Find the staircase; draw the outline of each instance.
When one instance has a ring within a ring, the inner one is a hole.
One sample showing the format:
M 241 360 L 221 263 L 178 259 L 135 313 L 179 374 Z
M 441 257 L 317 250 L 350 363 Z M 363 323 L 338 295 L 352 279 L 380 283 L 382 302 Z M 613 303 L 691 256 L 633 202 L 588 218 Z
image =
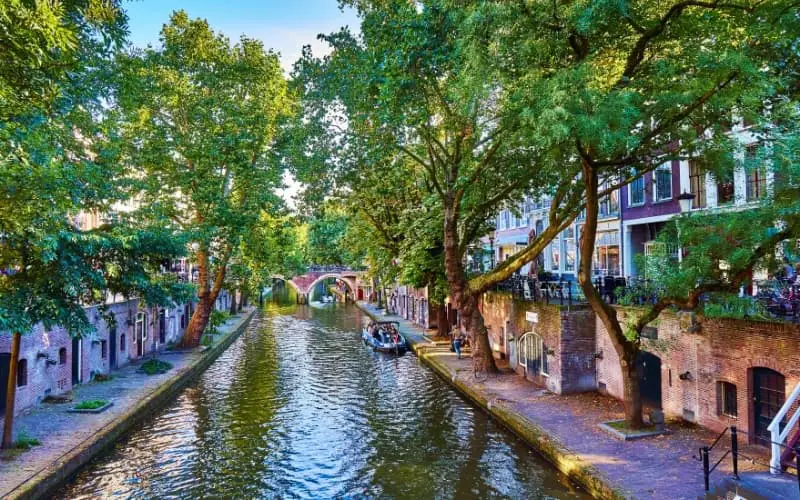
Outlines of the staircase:
M 800 397 L 800 383 L 798 383 L 768 427 L 771 434 L 771 451 L 770 472 L 775 475 L 780 474 L 788 466 L 796 466 L 795 450 L 800 440 L 800 432 L 798 432 L 797 425 L 800 420 L 800 407 L 796 403 Z M 781 424 L 794 406 L 794 411 L 785 426 L 781 430 Z

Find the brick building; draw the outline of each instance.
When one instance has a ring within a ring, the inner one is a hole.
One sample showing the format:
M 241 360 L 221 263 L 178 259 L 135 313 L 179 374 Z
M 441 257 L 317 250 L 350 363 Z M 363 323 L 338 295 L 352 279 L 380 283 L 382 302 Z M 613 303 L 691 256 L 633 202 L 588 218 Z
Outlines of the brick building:
M 125 300 L 110 296 L 106 312 L 102 314 L 97 306 L 85 308 L 87 315 L 94 328 L 92 333 L 82 338 L 72 338 L 64 328 L 58 327 L 48 331 L 40 324 L 21 338 L 15 409 L 17 413 L 51 395 L 59 395 L 70 391 L 74 385 L 90 381 L 98 374 L 107 374 L 155 351 L 161 350 L 179 341 L 194 309 L 194 304 L 189 303 L 167 308 L 154 307 L 140 308 L 137 299 Z M 0 334 L 0 414 L 5 412 L 5 402 L 11 346 L 11 334 Z M 215 309 L 225 311 L 229 308 L 230 299 L 227 291 L 223 291 L 214 305 Z
M 736 424 L 750 443 L 768 445 L 769 439 L 766 428 L 789 394 L 800 381 L 800 325 L 784 323 L 726 319 L 702 319 L 692 313 L 665 312 L 644 333 L 643 350 L 636 365 L 645 407 L 662 409 L 667 417 L 693 422 L 718 432 Z M 597 391 L 619 399 L 623 397 L 622 379 L 618 357 L 602 324 L 588 307 L 543 304 L 513 298 L 509 293 L 491 292 L 484 295 L 481 306 L 493 351 L 497 358 L 508 359 L 509 366 L 521 376 L 557 394 Z M 619 308 L 619 315 L 635 314 L 636 308 Z
M 668 417 L 679 418 L 719 431 L 732 424 L 747 433 L 748 441 L 767 445 L 768 440 L 766 427 L 780 408 L 789 392 L 800 382 L 800 325 L 728 319 L 700 320 L 690 313 L 665 312 L 643 342 L 646 352 L 640 358 L 639 375 L 646 378 L 642 391 L 647 405 L 661 408 Z M 597 379 L 600 391 L 622 398 L 621 374 L 616 353 L 601 323 L 597 321 L 597 350 L 601 357 L 597 362 Z
M 387 301 L 388 305 L 390 311 L 425 328 L 433 328 L 436 324 L 436 314 L 428 299 L 428 292 L 427 288 L 416 288 L 409 286 L 402 285 L 394 288 Z
M 594 346 L 595 340 L 594 314 L 586 307 L 571 308 L 564 306 L 534 303 L 513 298 L 510 293 L 491 292 L 484 295 L 481 305 L 492 348 L 498 357 L 508 359 L 510 367 L 522 376 L 558 394 L 592 391 L 596 389 Z

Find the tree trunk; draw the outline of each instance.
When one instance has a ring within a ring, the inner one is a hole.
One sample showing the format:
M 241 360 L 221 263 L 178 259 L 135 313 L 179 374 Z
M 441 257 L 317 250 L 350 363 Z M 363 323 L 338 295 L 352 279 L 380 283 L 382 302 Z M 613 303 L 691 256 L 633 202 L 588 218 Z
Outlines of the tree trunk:
M 18 362 L 19 356 L 21 337 L 20 333 L 16 332 L 12 337 L 11 355 L 9 362 L 9 370 L 7 388 L 5 414 L 3 431 L 2 446 L 3 449 L 9 449 L 13 447 L 13 430 L 17 381 Z
M 644 428 L 643 416 L 643 405 L 641 396 L 639 375 L 636 369 L 636 360 L 639 349 L 631 349 L 627 356 L 629 358 L 620 361 L 622 376 L 625 414 L 625 419 L 628 427 L 635 429 Z
M 244 308 L 248 306 L 249 302 L 249 295 L 247 291 L 248 290 L 242 290 L 240 299 L 238 309 L 241 312 Z
M 464 302 L 462 306 L 459 310 L 463 314 L 462 319 L 465 322 L 470 339 L 471 351 L 473 359 L 473 365 L 476 370 L 484 371 L 488 373 L 494 373 L 498 371 L 494 360 L 491 346 L 488 335 L 488 331 L 485 325 L 483 316 L 478 306 L 479 295 L 470 294 Z
M 498 372 L 496 366 L 489 343 L 487 330 L 484 324 L 482 314 L 478 307 L 477 297 L 469 292 L 461 254 L 459 247 L 459 239 L 456 212 L 448 206 L 445 210 L 444 241 L 445 271 L 452 298 L 461 315 L 463 323 L 466 327 L 472 349 L 473 367 L 478 370 L 482 370 L 488 373 Z
M 237 308 L 236 291 L 234 288 L 230 293 L 231 300 L 230 304 L 229 313 L 231 315 L 233 315 L 237 314 L 238 309 Z
M 592 283 L 592 264 L 595 246 L 599 208 L 598 204 L 599 194 L 598 174 L 593 167 L 584 161 L 583 166 L 583 178 L 586 188 L 586 216 L 580 240 L 580 260 L 578 274 L 578 281 L 590 306 L 604 326 L 618 355 L 623 383 L 623 392 L 626 420 L 626 426 L 635 429 L 644 427 L 642 416 L 642 404 L 636 367 L 636 360 L 639 350 L 638 338 L 632 341 L 626 337 L 615 309 L 606 303 Z
M 446 308 L 444 304 L 437 305 L 437 324 L 438 334 L 440 337 L 444 337 L 448 336 L 450 331 Z
M 215 302 L 219 293 L 221 282 L 224 278 L 224 269 L 225 261 L 219 264 L 221 267 L 216 280 L 213 290 L 209 283 L 209 257 L 206 248 L 201 247 L 197 252 L 198 278 L 198 304 L 183 335 L 180 346 L 186 348 L 192 348 L 198 346 L 203 333 L 207 325 Z

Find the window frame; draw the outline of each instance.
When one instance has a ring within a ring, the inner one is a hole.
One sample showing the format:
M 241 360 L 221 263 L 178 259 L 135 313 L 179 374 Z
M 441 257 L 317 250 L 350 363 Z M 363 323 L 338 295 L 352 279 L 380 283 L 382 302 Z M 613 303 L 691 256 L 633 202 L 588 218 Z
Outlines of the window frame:
M 692 202 L 692 209 L 707 208 L 706 172 L 701 163 L 695 160 L 691 160 L 689 163 L 689 192 L 694 195 Z
M 722 416 L 730 418 L 738 418 L 738 389 L 735 383 L 725 381 L 717 381 L 718 401 L 718 405 L 717 412 L 718 416 Z M 732 390 L 732 394 L 728 392 Z
M 653 203 L 662 203 L 670 201 L 674 198 L 673 187 L 673 171 L 671 162 L 670 162 L 657 166 L 652 172 L 653 194 Z M 667 175 L 669 192 L 668 196 L 660 197 L 660 191 L 662 187 L 659 183 L 659 173 L 663 174 L 666 173 Z
M 628 185 L 628 207 L 636 207 L 645 205 L 646 199 L 645 187 L 646 183 L 644 174 L 631 181 Z M 633 189 L 635 185 L 639 185 L 641 182 L 641 201 L 637 202 L 634 202 L 633 197 L 634 192 Z
M 767 196 L 767 173 L 765 165 L 761 164 L 756 166 L 748 164 L 757 160 L 758 154 L 758 143 L 745 146 L 745 154 L 744 158 L 746 179 L 745 190 L 745 198 L 747 202 L 753 202 L 761 200 Z

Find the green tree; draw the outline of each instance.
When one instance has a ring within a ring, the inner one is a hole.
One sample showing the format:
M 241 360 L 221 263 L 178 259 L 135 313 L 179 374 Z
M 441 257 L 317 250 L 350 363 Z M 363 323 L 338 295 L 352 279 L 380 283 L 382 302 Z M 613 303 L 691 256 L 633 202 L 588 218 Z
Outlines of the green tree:
M 307 50 L 296 66 L 295 75 L 301 85 L 307 138 L 302 160 L 316 167 L 316 177 L 321 180 L 327 172 L 334 180 L 319 181 L 325 186 L 353 185 L 363 172 L 399 157 L 416 165 L 415 180 L 424 189 L 421 206 L 440 217 L 435 223 L 442 232 L 443 260 L 450 294 L 472 338 L 474 364 L 490 372 L 495 368 L 487 333 L 478 305 L 482 293 L 508 277 L 541 252 L 555 235 L 575 217 L 571 208 L 580 203 L 580 191 L 573 183 L 575 165 L 563 175 L 558 148 L 545 136 L 534 135 L 530 122 L 519 113 L 518 95 L 524 88 L 506 86 L 489 71 L 490 65 L 476 64 L 462 37 L 471 12 L 442 1 L 420 2 L 358 2 L 362 18 L 360 38 L 345 30 L 323 37 L 333 48 L 333 54 L 318 60 Z M 549 228 L 535 237 L 523 251 L 486 274 L 468 278 L 463 265 L 467 249 L 489 230 L 491 218 L 507 203 L 520 200 L 525 194 L 554 196 Z
M 3 65 L 0 69 L 0 120 L 5 122 L 30 113 L 33 108 L 45 112 L 55 101 L 65 96 L 63 87 L 65 74 L 76 72 L 85 73 L 85 66 L 89 60 L 104 56 L 124 40 L 127 27 L 127 20 L 118 0 L 74 0 L 44 1 L 8 0 L 0 3 L 0 51 L 3 55 Z
M 757 129 L 768 130 L 763 121 L 796 92 L 796 51 L 791 49 L 798 37 L 797 5 L 787 1 L 702 1 L 638 2 L 618 1 L 542 2 L 470 2 L 470 45 L 480 61 L 490 62 L 504 86 L 526 89 L 518 94 L 520 112 L 539 135 L 558 143 L 564 163 L 576 173 L 575 180 L 585 192 L 586 213 L 580 244 L 579 281 L 586 297 L 611 338 L 622 365 L 627 422 L 632 427 L 642 426 L 636 359 L 640 346 L 638 332 L 627 329 L 612 306 L 606 304 L 592 283 L 592 265 L 600 200 L 606 180 L 622 186 L 670 160 L 698 158 L 718 175 L 733 165 L 738 143 L 727 131 L 733 114 L 763 124 Z M 752 253 L 761 245 L 748 241 Z
M 183 254 L 185 243 L 163 224 L 143 225 L 114 212 L 114 204 L 127 200 L 120 174 L 117 137 L 112 122 L 107 119 L 104 103 L 109 99 L 108 70 L 113 49 L 124 41 L 125 17 L 114 2 L 11 2 L 0 7 L 1 44 L 7 49 L 8 63 L 0 73 L 0 100 L 2 104 L 0 126 L 0 192 L 0 293 L 0 331 L 12 333 L 12 346 L 2 446 L 6 448 L 12 445 L 17 366 L 21 336 L 40 323 L 47 328 L 62 326 L 73 336 L 81 336 L 92 329 L 84 308 L 86 304 L 98 304 L 104 309 L 107 292 L 138 296 L 146 304 L 166 304 L 186 296 L 187 288 L 158 272 L 163 261 Z M 81 228 L 78 217 L 83 212 L 106 213 L 108 220 L 97 228 Z
M 307 222 L 308 238 L 306 252 L 306 260 L 307 264 L 324 265 L 361 265 L 362 256 L 355 252 L 353 247 L 345 243 L 345 238 L 351 223 L 351 217 L 343 207 L 333 201 L 329 200 L 316 210 Z
M 274 192 L 281 186 L 282 164 L 273 147 L 282 120 L 291 110 L 292 102 L 275 53 L 265 50 L 261 42 L 244 36 L 235 44 L 211 30 L 206 21 L 189 19 L 185 12 L 180 11 L 173 14 L 161 33 L 161 47 L 136 50 L 119 57 L 119 88 L 117 96 L 126 148 L 124 152 L 136 198 L 143 204 L 142 217 L 168 217 L 176 228 L 189 234 L 193 243 L 193 256 L 198 268 L 198 305 L 181 340 L 184 346 L 196 346 L 207 324 L 213 304 L 224 284 L 228 265 L 242 239 L 258 222 L 262 212 L 275 210 L 282 202 Z

